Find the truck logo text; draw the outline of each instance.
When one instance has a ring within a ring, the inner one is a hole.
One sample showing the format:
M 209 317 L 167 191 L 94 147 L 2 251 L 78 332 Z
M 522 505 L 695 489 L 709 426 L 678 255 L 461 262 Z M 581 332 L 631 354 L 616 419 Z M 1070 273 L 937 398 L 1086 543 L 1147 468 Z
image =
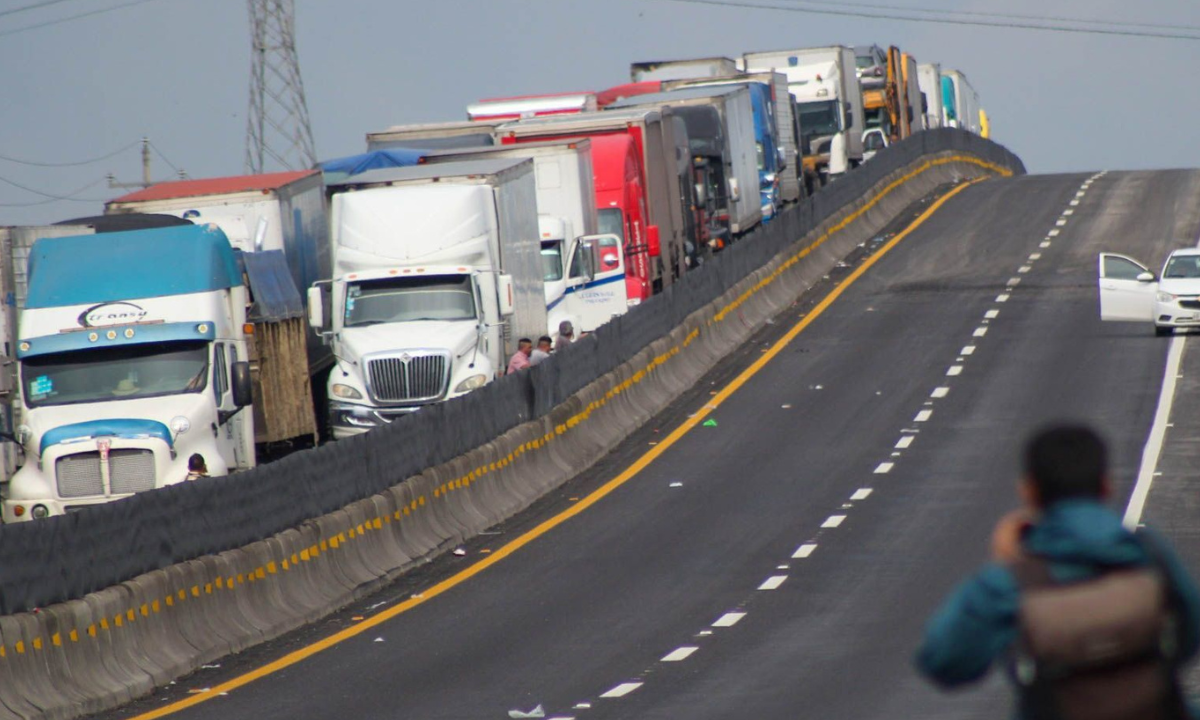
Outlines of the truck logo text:
M 81 326 L 87 328 L 137 323 L 143 321 L 148 313 L 145 309 L 135 304 L 127 302 L 112 302 L 98 304 L 87 309 L 79 315 L 78 321 Z

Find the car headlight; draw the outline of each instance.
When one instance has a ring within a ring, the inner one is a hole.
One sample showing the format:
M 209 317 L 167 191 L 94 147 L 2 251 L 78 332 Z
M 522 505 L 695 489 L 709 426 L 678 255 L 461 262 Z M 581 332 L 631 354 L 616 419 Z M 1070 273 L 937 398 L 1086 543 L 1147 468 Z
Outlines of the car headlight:
M 1178 296 L 1169 293 L 1161 291 L 1157 293 L 1157 298 L 1159 302 L 1174 302 L 1177 300 Z
M 331 390 L 334 396 L 345 399 L 362 399 L 362 394 L 356 389 L 354 387 L 343 384 L 333 384 Z
M 177 416 L 170 421 L 170 429 L 174 432 L 176 436 L 186 433 L 190 428 L 190 420 L 184 416 Z
M 479 388 L 487 383 L 487 376 L 482 374 L 470 376 L 459 383 L 454 390 L 455 393 L 461 393 L 471 391 Z

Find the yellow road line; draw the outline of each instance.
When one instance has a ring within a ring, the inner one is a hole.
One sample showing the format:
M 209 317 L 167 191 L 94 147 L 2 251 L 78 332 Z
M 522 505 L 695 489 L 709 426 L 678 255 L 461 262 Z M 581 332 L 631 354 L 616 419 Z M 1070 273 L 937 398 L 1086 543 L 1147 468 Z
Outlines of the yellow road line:
M 173 714 L 291 666 L 326 649 L 358 635 L 442 594 L 474 577 L 598 502 L 634 477 L 706 418 L 712 409 L 720 405 L 764 367 L 817 318 L 851 285 L 884 255 L 920 226 L 951 198 L 978 180 L 974 180 L 957 186 L 930 206 L 908 226 L 867 258 L 766 352 L 705 403 L 703 407 L 619 474 L 567 509 L 539 524 L 481 560 L 423 591 L 419 597 L 413 597 L 350 627 L 214 687 L 149 712 L 135 716 L 132 720 L 151 720 Z

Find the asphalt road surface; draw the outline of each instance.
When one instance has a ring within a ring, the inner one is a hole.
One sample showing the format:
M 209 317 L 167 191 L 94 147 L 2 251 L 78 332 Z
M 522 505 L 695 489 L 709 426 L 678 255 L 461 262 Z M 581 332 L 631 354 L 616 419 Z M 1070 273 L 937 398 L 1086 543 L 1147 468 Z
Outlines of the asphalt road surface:
M 1170 248 L 1194 243 L 1200 232 L 1200 171 L 1161 172 L 1042 176 L 991 180 L 963 190 L 875 264 L 770 363 L 712 413 L 717 427 L 697 427 L 640 474 L 589 509 L 487 571 L 377 628 L 230 693 L 179 712 L 177 718 L 342 718 L 488 719 L 543 705 L 546 718 L 724 719 L 729 718 L 1005 718 L 1009 695 L 999 672 L 974 690 L 946 695 L 916 676 L 910 661 L 928 614 L 955 583 L 984 560 L 991 523 L 1013 506 L 1020 442 L 1034 425 L 1057 418 L 1084 418 L 1112 440 L 1120 498 L 1128 496 L 1155 411 L 1169 342 L 1146 324 L 1102 324 L 1097 317 L 1096 253 L 1123 251 L 1157 266 Z M 1200 539 L 1193 525 L 1200 503 L 1163 502 L 1152 492 L 1146 515 L 1170 525 L 1191 560 L 1200 564 Z M 642 432 L 595 474 L 613 476 L 647 444 Z M 1195 465 L 1169 443 L 1165 457 L 1195 475 Z M 1163 477 L 1162 490 L 1186 497 L 1186 488 Z M 777 325 L 795 323 L 801 308 L 777 317 Z M 479 541 L 499 548 L 504 535 Z M 435 566 L 470 561 L 449 556 Z

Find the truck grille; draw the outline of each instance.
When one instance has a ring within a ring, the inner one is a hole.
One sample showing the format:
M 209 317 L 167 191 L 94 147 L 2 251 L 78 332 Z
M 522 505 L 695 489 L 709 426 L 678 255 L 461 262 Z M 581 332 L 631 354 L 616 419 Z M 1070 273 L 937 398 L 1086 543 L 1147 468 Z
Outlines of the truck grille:
M 371 394 L 378 402 L 410 402 L 434 400 L 444 395 L 448 381 L 448 357 L 443 354 L 420 354 L 406 353 L 402 355 L 370 359 L 367 364 Z
M 109 452 L 109 466 L 111 490 L 113 494 L 135 493 L 155 488 L 155 464 L 153 452 L 149 450 L 133 449 L 115 449 Z
M 65 498 L 104 495 L 103 482 L 98 451 L 63 456 L 56 461 L 55 471 L 59 496 Z
M 155 464 L 153 451 L 140 449 L 116 449 L 109 452 L 108 465 L 111 493 L 105 493 L 99 452 L 86 452 L 63 456 L 56 461 L 55 471 L 59 497 L 66 498 L 101 496 L 108 494 L 127 494 L 155 488 Z

